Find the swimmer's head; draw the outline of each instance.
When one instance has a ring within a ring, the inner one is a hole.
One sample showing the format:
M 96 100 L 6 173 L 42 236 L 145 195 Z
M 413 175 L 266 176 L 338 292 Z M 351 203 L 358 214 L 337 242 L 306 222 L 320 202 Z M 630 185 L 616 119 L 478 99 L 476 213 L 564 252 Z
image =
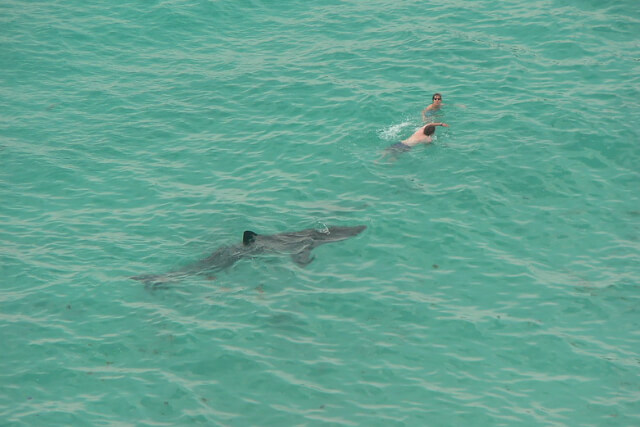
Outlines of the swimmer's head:
M 434 93 L 432 97 L 432 101 L 442 101 L 442 95 L 439 93 Z
M 434 134 L 435 130 L 435 126 L 431 125 L 427 126 L 425 126 L 424 130 L 424 134 L 428 136 Z

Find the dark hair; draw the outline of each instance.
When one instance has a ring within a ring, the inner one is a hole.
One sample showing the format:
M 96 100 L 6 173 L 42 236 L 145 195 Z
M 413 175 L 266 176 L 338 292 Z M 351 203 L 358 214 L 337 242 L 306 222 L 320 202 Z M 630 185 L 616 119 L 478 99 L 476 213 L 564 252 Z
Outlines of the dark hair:
M 437 95 L 438 97 L 439 95 L 440 99 L 442 99 L 442 95 L 440 93 L 436 93 L 432 95 L 432 102 Z
M 434 134 L 436 127 L 432 125 L 428 125 L 430 126 L 425 126 L 424 130 L 424 134 L 428 136 Z

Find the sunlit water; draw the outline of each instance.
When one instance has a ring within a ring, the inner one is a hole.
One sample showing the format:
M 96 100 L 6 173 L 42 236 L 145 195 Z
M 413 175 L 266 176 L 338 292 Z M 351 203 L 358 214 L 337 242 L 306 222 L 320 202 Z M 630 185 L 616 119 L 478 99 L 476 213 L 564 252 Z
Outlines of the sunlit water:
M 134 5 L 76 2 L 8 2 L 0 6 L 0 332 L 0 425 L 202 425 L 241 426 L 336 425 L 357 426 L 640 425 L 640 199 L 638 195 L 640 152 L 640 11 L 635 1 L 355 2 L 168 1 Z M 241 260 L 228 270 L 190 276 L 155 290 L 129 277 L 170 272 L 205 257 L 219 247 L 239 243 L 245 230 L 268 234 L 334 225 L 367 225 L 361 236 L 315 248 L 315 260 L 304 269 L 280 255 Z M 431 118 L 451 125 L 437 130 L 434 143 L 379 162 L 383 149 L 407 137 L 422 124 L 421 112 L 436 91 L 443 94 L 445 106 Z

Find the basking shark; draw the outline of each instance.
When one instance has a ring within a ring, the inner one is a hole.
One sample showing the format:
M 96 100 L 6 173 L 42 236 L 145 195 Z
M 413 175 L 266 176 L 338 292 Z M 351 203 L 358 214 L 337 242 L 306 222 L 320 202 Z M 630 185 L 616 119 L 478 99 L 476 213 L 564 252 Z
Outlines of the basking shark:
M 302 268 L 314 260 L 310 252 L 315 248 L 323 244 L 340 241 L 356 236 L 367 227 L 363 225 L 356 226 L 335 226 L 327 227 L 321 230 L 312 229 L 268 235 L 261 235 L 251 231 L 244 231 L 242 242 L 238 244 L 219 248 L 208 257 L 175 271 L 160 275 L 138 275 L 130 278 L 155 286 L 178 280 L 189 275 L 210 273 L 228 268 L 243 258 L 251 258 L 265 254 L 289 254 L 294 262 Z

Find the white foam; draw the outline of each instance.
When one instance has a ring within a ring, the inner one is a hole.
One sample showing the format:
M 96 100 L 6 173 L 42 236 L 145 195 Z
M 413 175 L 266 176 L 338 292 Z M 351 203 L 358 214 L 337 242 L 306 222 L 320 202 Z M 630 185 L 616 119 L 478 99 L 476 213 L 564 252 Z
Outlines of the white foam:
M 381 139 L 388 140 L 396 140 L 400 138 L 403 134 L 403 130 L 407 127 L 413 124 L 408 120 L 398 124 L 393 124 L 377 131 L 378 134 Z

